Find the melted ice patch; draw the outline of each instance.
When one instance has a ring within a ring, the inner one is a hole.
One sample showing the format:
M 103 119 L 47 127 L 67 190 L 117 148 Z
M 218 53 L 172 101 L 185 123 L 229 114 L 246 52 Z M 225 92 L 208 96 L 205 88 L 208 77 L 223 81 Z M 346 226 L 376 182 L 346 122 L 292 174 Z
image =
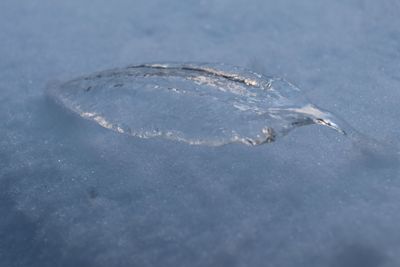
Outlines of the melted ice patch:
M 160 137 L 196 145 L 205 145 L 216 146 L 231 143 L 241 143 L 249 145 L 256 145 L 272 142 L 283 136 L 296 127 L 313 124 L 328 126 L 344 134 L 347 134 L 338 124 L 337 119 L 327 112 L 323 111 L 312 104 L 302 95 L 299 89 L 284 79 L 264 76 L 242 68 L 221 64 L 197 64 L 187 63 L 181 64 L 169 63 L 167 64 L 145 64 L 104 71 L 72 80 L 50 89 L 49 93 L 57 102 L 86 119 L 91 120 L 103 127 L 117 132 L 143 138 Z

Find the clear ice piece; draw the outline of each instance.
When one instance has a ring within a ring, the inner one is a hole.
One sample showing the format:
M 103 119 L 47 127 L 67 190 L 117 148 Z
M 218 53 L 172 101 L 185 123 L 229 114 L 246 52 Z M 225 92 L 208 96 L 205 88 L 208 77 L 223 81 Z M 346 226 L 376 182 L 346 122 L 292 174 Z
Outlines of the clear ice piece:
M 186 63 L 160 63 L 138 65 L 104 71 L 72 80 L 49 89 L 49 93 L 56 101 L 83 118 L 94 121 L 101 126 L 120 133 L 143 138 L 159 137 L 199 145 L 217 146 L 232 143 L 241 143 L 249 145 L 257 145 L 272 142 L 284 135 L 296 127 L 313 124 L 325 125 L 345 134 L 337 124 L 335 117 L 312 104 L 305 98 L 297 87 L 281 78 L 269 77 L 238 67 L 222 64 Z

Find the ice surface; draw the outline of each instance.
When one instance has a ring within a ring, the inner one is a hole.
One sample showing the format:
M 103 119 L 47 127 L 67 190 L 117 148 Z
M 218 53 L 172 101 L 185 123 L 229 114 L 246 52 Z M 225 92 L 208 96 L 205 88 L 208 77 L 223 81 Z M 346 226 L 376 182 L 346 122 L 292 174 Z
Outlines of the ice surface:
M 0 266 L 97 266 L 230 266 L 319 267 L 400 267 L 400 163 L 390 150 L 399 151 L 400 137 L 400 77 L 399 73 L 400 51 L 400 2 L 396 0 L 278 1 L 238 1 L 234 0 L 196 1 L 123 0 L 111 1 L 1 0 L 0 9 Z M 67 81 L 85 74 L 135 63 L 163 61 L 223 62 L 247 68 L 259 73 L 282 77 L 296 84 L 311 101 L 343 118 L 361 134 L 385 144 L 376 155 L 370 145 L 354 141 L 325 127 L 300 127 L 279 141 L 263 146 L 230 145 L 217 147 L 197 146 L 155 138 L 143 139 L 117 134 L 70 114 L 46 98 L 45 87 L 51 81 Z
M 298 88 L 281 78 L 268 77 L 237 67 L 222 64 L 174 63 L 153 63 L 100 72 L 73 80 L 60 85 L 49 88 L 50 96 L 67 108 L 84 118 L 94 121 L 103 127 L 121 133 L 142 138 L 160 137 L 196 145 L 218 146 L 233 143 L 241 143 L 249 145 L 256 145 L 273 142 L 293 129 L 300 126 L 314 124 L 326 125 L 340 132 L 345 133 L 334 121 L 334 116 L 322 111 L 307 101 Z

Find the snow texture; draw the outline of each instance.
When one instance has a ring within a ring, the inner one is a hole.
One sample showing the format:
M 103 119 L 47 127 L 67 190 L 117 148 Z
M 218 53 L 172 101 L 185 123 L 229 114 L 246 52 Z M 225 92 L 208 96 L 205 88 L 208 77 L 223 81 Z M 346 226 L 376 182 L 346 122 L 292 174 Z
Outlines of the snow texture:
M 400 141 L 400 73 L 400 2 L 395 0 L 275 1 L 198 0 L 178 1 L 139 0 L 99 1 L 1 0 L 0 9 L 0 266 L 263 266 L 286 267 L 400 267 L 400 175 L 398 154 Z M 262 146 L 229 145 L 218 147 L 195 146 L 163 139 L 141 139 L 115 133 L 72 114 L 49 100 L 45 93 L 47 86 L 102 70 L 146 62 L 172 62 L 221 62 L 251 69 L 258 73 L 282 77 L 296 84 L 311 101 L 343 118 L 360 133 L 382 145 L 379 149 L 369 148 L 325 127 L 299 127 L 278 142 Z

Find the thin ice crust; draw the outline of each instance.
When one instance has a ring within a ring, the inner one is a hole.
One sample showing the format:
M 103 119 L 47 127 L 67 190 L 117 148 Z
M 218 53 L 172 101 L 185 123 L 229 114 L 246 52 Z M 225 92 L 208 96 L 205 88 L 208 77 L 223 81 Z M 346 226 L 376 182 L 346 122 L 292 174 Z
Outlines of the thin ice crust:
M 258 145 L 272 142 L 299 126 L 317 124 L 328 126 L 344 133 L 335 123 L 332 115 L 317 108 L 306 100 L 298 88 L 283 79 L 265 76 L 237 67 L 221 64 L 167 63 L 145 64 L 104 71 L 72 80 L 55 87 L 49 91 L 51 95 L 56 101 L 85 119 L 91 120 L 103 127 L 120 133 L 142 138 L 150 138 L 157 137 L 184 142 L 194 145 L 202 145 L 217 146 L 232 143 L 242 143 L 248 145 Z

